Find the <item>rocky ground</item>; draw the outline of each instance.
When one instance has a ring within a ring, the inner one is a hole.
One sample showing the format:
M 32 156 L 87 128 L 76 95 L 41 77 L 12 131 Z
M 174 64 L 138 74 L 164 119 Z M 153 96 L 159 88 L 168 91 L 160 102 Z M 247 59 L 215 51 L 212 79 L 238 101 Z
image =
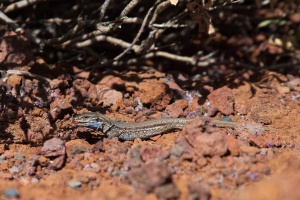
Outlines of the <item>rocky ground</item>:
M 101 71 L 92 82 L 85 80 L 90 72 L 80 72 L 77 67 L 62 62 L 49 66 L 41 59 L 33 56 L 23 37 L 10 32 L 2 42 L 2 49 L 1 62 L 7 64 L 0 85 L 0 141 L 0 189 L 1 199 L 9 198 L 14 199 L 101 199 L 280 199 L 300 199 L 300 194 L 298 190 L 300 162 L 299 152 L 300 146 L 300 87 L 299 68 L 292 68 L 285 74 L 264 70 L 254 72 L 249 70 L 239 74 L 229 72 L 221 82 L 210 82 L 208 75 L 191 75 L 178 71 L 161 72 L 151 68 L 118 71 L 110 69 Z M 75 126 L 72 117 L 87 111 L 99 112 L 114 120 L 137 122 L 156 118 L 177 117 L 191 118 L 184 129 L 153 137 L 147 140 L 121 141 L 117 138 L 107 139 L 102 133 L 89 129 Z M 217 119 L 227 116 L 232 120 L 240 123 L 234 128 L 216 128 L 212 122 L 198 117 L 203 115 Z M 14 45 L 15 52 L 9 52 L 8 44 Z M 256 123 L 260 123 L 271 130 L 265 130 Z M 9 70 L 14 63 L 18 64 L 13 71 Z

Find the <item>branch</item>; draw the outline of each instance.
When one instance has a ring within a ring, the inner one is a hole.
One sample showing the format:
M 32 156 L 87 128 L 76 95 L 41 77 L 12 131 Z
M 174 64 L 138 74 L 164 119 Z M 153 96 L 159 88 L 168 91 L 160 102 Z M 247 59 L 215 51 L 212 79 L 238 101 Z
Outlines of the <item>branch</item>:
M 126 48 L 128 49 L 126 49 L 120 54 L 113 59 L 115 61 L 119 60 L 122 57 L 129 51 L 131 50 L 138 40 L 144 30 L 145 27 L 148 22 L 148 20 L 153 9 L 159 4 L 161 0 L 157 0 L 155 4 L 149 9 L 147 13 L 139 30 L 136 36 L 129 47 Z
M 9 26 L 15 31 L 22 31 L 23 29 L 16 23 L 1 11 L 0 12 L 0 21 L 2 21 Z
M 4 75 L 3 76 L 2 78 L 4 82 L 5 82 L 9 75 L 15 75 L 26 76 L 32 78 L 38 79 L 43 81 L 47 83 L 49 83 L 51 80 L 42 76 L 28 72 L 24 71 L 16 70 L 10 70 L 4 71 L 6 70 L 0 70 L 0 73 Z
M 23 0 L 13 3 L 6 7 L 6 10 L 5 8 L 4 13 L 6 13 L 18 10 L 33 4 L 45 2 L 50 1 L 48 0 Z
M 103 18 L 108 7 L 111 0 L 105 0 L 105 1 L 102 5 L 100 11 L 100 18 L 99 16 L 101 22 Z
M 121 46 L 123 48 L 127 48 L 131 47 L 131 44 L 122 40 L 109 36 L 105 36 L 101 35 L 88 40 L 82 41 L 84 42 L 79 42 L 73 45 L 73 47 L 81 48 L 89 46 L 93 44 L 94 43 L 105 41 L 110 43 L 114 45 Z M 140 47 L 137 45 L 133 45 L 132 48 L 134 51 L 138 51 L 136 50 Z
M 124 8 L 119 17 L 119 19 L 121 19 L 128 15 L 128 13 L 142 0 L 133 0 L 129 3 L 128 3 L 126 7 Z

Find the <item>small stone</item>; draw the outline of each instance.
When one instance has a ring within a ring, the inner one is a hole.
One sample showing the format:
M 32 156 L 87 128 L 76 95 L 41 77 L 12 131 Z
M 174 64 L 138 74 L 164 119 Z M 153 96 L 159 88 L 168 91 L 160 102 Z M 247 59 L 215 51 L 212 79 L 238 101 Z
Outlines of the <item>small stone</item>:
M 22 77 L 17 75 L 10 75 L 9 77 L 8 75 L 7 84 L 13 87 L 14 88 L 15 88 L 21 85 L 22 79 Z
M 200 153 L 203 155 L 212 157 L 216 155 L 220 156 L 224 155 L 227 151 L 227 145 L 225 137 L 225 135 L 221 130 L 220 132 L 216 132 L 212 134 L 203 133 L 196 138 L 195 137 L 196 142 L 194 143 L 194 147 L 195 151 Z
M 279 94 L 286 94 L 290 92 L 290 88 L 285 86 L 278 85 L 276 88 L 276 90 L 277 90 Z
M 5 192 L 4 192 L 6 197 L 9 198 L 18 198 L 20 196 L 18 191 L 16 189 L 12 188 L 5 190 Z
M 100 140 L 98 142 L 94 144 L 92 148 L 92 152 L 99 152 L 103 150 L 103 142 L 104 141 Z
M 209 200 L 211 196 L 211 194 L 210 187 L 208 185 L 199 183 L 197 182 L 193 182 L 189 184 L 188 183 L 188 188 L 190 192 L 190 199 L 194 199 Z
M 300 13 L 298 12 L 294 13 L 290 15 L 290 20 L 294 23 L 300 23 Z
M 171 183 L 172 184 L 167 184 L 160 186 L 156 188 L 155 189 L 155 193 L 159 200 L 160 199 L 166 199 L 164 200 L 173 199 L 178 199 L 180 193 L 178 189 L 175 184 Z
M 9 167 L 9 171 L 11 174 L 15 173 L 19 173 L 20 171 L 18 167 L 14 166 L 10 168 Z
M 256 146 L 260 148 L 267 147 L 273 147 L 272 143 L 270 141 L 266 141 L 266 139 L 265 138 L 261 136 L 257 136 L 249 135 L 248 137 L 248 141 L 252 143 L 250 144 L 253 144 L 253 146 Z
M 143 161 L 142 160 L 140 154 L 140 152 L 141 146 L 139 145 L 133 149 L 130 150 L 128 154 L 129 159 L 124 165 L 125 168 L 132 168 L 139 167 Z
M 65 146 L 65 142 L 62 140 L 58 138 L 52 138 L 52 139 L 45 141 L 41 150 L 41 154 L 45 156 L 46 157 L 51 157 L 64 156 L 66 153 Z
M 25 157 L 21 155 L 18 154 L 14 156 L 14 159 L 21 161 L 19 162 L 24 162 L 25 161 Z
M 64 99 L 60 99 L 56 98 L 50 105 L 50 110 L 54 111 L 56 112 L 50 112 L 53 121 L 54 121 L 59 118 L 61 118 L 66 114 L 72 110 L 72 106 L 70 102 L 69 102 Z
M 224 155 L 227 151 L 228 143 L 227 145 L 226 137 L 226 133 L 222 130 L 215 128 L 212 126 L 213 124 L 209 118 L 196 118 L 186 123 L 188 124 L 184 126 L 182 133 L 183 131 L 183 135 L 185 135 L 188 142 L 194 149 L 194 151 L 198 154 L 200 154 L 206 156 L 220 156 Z
M 261 150 L 259 148 L 248 146 L 241 146 L 240 149 L 243 153 L 246 153 L 250 155 L 254 155 L 260 153 Z
M 88 165 L 84 166 L 83 170 L 87 170 L 91 169 L 91 167 L 88 163 Z
M 173 96 L 171 91 L 167 85 L 157 80 L 148 80 L 144 82 L 142 82 L 139 86 L 139 90 L 141 94 L 140 96 L 140 100 L 141 100 L 143 104 L 150 104 L 154 108 L 158 110 L 162 110 L 163 109 L 168 105 L 171 100 Z
M 65 88 L 69 85 L 68 84 L 67 80 L 64 80 L 54 79 L 50 81 L 50 88 L 53 90 L 59 88 Z
M 171 172 L 166 163 L 156 160 L 146 164 L 139 168 L 134 168 L 129 171 L 126 175 L 126 178 L 131 185 L 132 185 L 134 189 L 145 192 L 149 192 L 154 190 L 153 189 L 161 185 L 167 181 L 170 177 L 171 176 Z
M 196 161 L 197 166 L 201 168 L 205 166 L 205 164 L 206 166 L 208 162 L 206 158 L 202 156 L 200 156 Z
M 70 154 L 73 156 L 77 154 L 79 154 L 84 153 L 89 151 L 84 147 L 82 146 L 73 146 L 75 147 L 71 150 Z
M 239 124 L 235 126 L 235 130 L 241 133 L 245 132 L 255 136 L 263 135 L 265 131 L 265 127 L 260 123 L 252 122 L 246 122 L 244 123 L 239 123 Z
M 163 153 L 160 146 L 156 145 L 148 145 L 141 147 L 140 151 L 140 155 L 143 161 L 145 161 L 145 162 L 156 158 L 160 158 Z
M 0 159 L 1 160 L 5 160 L 5 158 L 4 151 L 8 149 L 8 148 L 7 144 L 0 144 L 0 156 L 1 154 Z M 3 158 L 4 155 L 4 159 Z
M 61 156 L 58 157 L 53 160 L 52 161 L 48 167 L 50 168 L 48 169 L 56 170 L 61 169 L 63 167 L 65 160 L 65 155 Z
M 172 80 L 165 80 L 167 81 L 163 81 L 169 86 L 169 88 L 175 91 L 180 94 L 183 94 L 185 91 L 181 88 L 180 87 L 177 83 Z M 161 82 L 164 80 L 160 79 Z
M 183 146 L 182 148 L 181 146 L 177 144 L 173 146 L 171 150 L 171 154 L 177 157 L 180 157 L 184 152 Z
M 77 188 L 81 187 L 82 183 L 83 182 L 77 181 L 71 181 L 68 183 L 69 187 L 73 188 Z
M 122 93 L 116 90 L 112 89 L 105 89 L 99 90 L 101 89 L 97 88 L 97 99 L 102 100 L 104 106 L 110 106 L 116 104 L 117 104 L 119 99 L 122 99 Z M 90 95 L 92 99 L 92 95 L 89 94 L 90 90 L 88 92 L 89 97 Z
M 111 89 L 123 90 L 125 87 L 125 83 L 120 77 L 116 77 L 110 75 L 106 76 L 97 84 L 100 85 L 103 87 L 107 87 Z
M 241 115 L 247 115 L 248 111 L 247 109 L 249 108 L 245 105 L 241 103 L 237 104 L 236 102 L 234 106 L 236 112 L 240 114 Z
M 207 97 L 210 103 L 211 103 L 210 107 L 208 111 L 208 115 L 211 116 L 210 113 L 213 114 L 213 111 L 216 109 L 222 113 L 223 114 L 227 116 L 233 113 L 234 109 L 233 108 L 234 102 L 235 100 L 231 90 L 228 87 L 224 86 L 224 87 L 217 89 L 210 93 Z
M 240 151 L 238 141 L 234 136 L 230 135 L 226 135 L 226 140 L 228 145 L 228 149 L 232 156 L 238 156 L 239 154 L 239 149 Z
M 1 163 L 6 160 L 6 156 L 7 155 L 3 154 L 1 155 L 0 156 L 0 163 Z M 300 144 L 300 143 L 299 142 L 299 144 Z
M 89 165 L 93 168 L 98 168 L 100 166 L 96 163 L 92 163 Z
M 176 140 L 176 145 L 178 145 L 183 148 L 184 152 L 186 152 L 192 154 L 194 153 L 193 147 L 188 143 L 185 137 L 178 137 Z
M 49 165 L 50 160 L 44 156 L 40 156 L 38 162 L 39 160 L 39 164 L 43 167 L 47 166 L 48 165 Z
M 32 178 L 31 181 L 33 183 L 38 183 L 40 181 L 36 178 Z
M 178 118 L 179 116 L 183 114 L 183 110 L 180 104 L 179 104 L 175 102 L 175 103 L 168 105 L 165 110 L 170 116 L 174 118 Z

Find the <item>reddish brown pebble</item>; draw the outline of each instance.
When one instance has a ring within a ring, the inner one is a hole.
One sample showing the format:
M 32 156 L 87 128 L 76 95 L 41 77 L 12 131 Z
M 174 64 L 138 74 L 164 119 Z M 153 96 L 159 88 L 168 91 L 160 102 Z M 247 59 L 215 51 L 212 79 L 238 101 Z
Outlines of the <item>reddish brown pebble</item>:
M 211 116 L 209 113 L 213 112 L 213 110 L 217 108 L 218 111 L 227 116 L 233 113 L 234 109 L 233 110 L 234 101 L 234 97 L 231 90 L 231 89 L 225 86 L 216 90 L 215 90 L 208 95 L 208 97 L 207 97 L 210 103 L 210 107 L 208 111 L 208 112 L 209 116 Z
M 158 159 L 162 156 L 163 152 L 160 146 L 156 145 L 145 145 L 147 146 L 142 146 L 140 150 L 140 155 L 143 161 L 146 161 L 144 162 L 154 159 Z
M 142 192 L 149 192 L 153 190 L 156 187 L 164 183 L 170 176 L 170 172 L 165 162 L 157 161 L 153 161 L 141 166 L 143 167 L 133 169 L 128 172 L 126 176 L 130 184 L 136 189 L 141 191 Z
M 234 156 L 238 156 L 239 154 L 240 149 L 239 146 L 238 141 L 235 137 L 231 135 L 227 135 L 226 138 L 226 140 L 228 145 L 228 149 L 231 155 Z

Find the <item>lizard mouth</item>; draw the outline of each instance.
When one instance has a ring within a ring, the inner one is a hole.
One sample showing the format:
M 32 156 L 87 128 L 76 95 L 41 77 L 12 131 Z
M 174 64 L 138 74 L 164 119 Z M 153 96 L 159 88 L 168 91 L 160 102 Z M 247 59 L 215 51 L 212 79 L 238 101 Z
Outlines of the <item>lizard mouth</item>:
M 77 121 L 73 120 L 72 122 L 74 126 L 82 126 L 92 128 L 98 130 L 98 129 L 102 129 L 102 124 L 99 122 L 85 122 Z

